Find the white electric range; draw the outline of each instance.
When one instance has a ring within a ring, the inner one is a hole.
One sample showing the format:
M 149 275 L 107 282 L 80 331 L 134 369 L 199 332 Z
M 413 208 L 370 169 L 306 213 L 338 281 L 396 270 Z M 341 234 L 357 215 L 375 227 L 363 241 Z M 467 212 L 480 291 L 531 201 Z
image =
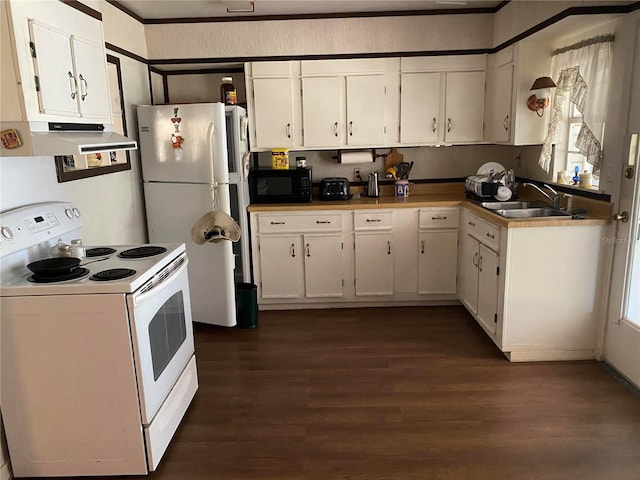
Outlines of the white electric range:
M 57 278 L 39 278 L 26 267 L 33 261 L 51 257 L 51 248 L 59 240 L 76 239 L 83 224 L 81 212 L 71 203 L 51 202 L 19 208 L 0 214 L 1 405 L 13 472 L 16 477 L 114 475 L 146 474 L 156 468 L 198 388 L 194 348 L 185 244 L 177 244 L 87 247 L 88 257 L 76 268 Z

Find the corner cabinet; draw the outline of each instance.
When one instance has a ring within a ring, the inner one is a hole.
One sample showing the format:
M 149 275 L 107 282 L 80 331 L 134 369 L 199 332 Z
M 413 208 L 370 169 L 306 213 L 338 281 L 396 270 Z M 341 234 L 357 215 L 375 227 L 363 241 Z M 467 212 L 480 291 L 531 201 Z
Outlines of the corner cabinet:
M 512 361 L 595 359 L 598 332 L 604 308 L 602 294 L 606 280 L 602 274 L 606 253 L 600 242 L 607 226 L 582 224 L 555 226 L 549 222 L 542 222 L 540 226 L 506 227 L 496 225 L 465 208 L 462 215 L 459 257 L 459 299 L 505 356 Z M 576 265 L 575 258 L 586 258 L 590 260 Z
M 13 29 L 14 54 L 17 60 L 19 81 L 27 119 L 31 122 L 52 122 L 99 123 L 112 124 L 106 65 L 106 56 L 101 21 L 62 2 L 41 1 L 37 2 L 9 1 L 3 7 L 9 10 L 2 13 L 9 16 Z M 20 121 L 24 118 L 10 118 L 3 113 L 3 121 Z

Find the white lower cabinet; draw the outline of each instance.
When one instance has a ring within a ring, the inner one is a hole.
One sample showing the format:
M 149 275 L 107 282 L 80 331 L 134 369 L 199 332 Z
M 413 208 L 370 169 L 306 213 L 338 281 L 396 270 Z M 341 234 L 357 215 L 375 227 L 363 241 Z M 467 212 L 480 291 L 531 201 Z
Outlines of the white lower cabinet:
M 455 294 L 457 283 L 458 234 L 459 214 L 459 208 L 432 208 L 419 210 L 418 255 L 418 294 Z
M 355 295 L 363 296 L 394 295 L 394 262 L 393 233 L 356 232 L 355 237 Z
M 252 239 L 254 274 L 259 287 L 259 299 L 264 300 L 292 300 L 310 298 L 343 297 L 344 273 L 342 223 L 342 212 L 320 212 L 311 214 L 282 213 L 251 215 L 253 235 Z
M 500 228 L 483 220 L 467 211 L 463 216 L 462 241 L 460 251 L 460 272 L 459 297 L 462 302 L 490 336 L 495 337 L 498 331 L 498 323 L 499 267 L 500 257 L 498 252 L 499 244 Z
M 304 295 L 303 284 L 303 257 L 300 245 L 299 235 L 269 236 L 265 235 L 260 238 L 259 245 L 261 281 L 261 298 L 299 298 Z

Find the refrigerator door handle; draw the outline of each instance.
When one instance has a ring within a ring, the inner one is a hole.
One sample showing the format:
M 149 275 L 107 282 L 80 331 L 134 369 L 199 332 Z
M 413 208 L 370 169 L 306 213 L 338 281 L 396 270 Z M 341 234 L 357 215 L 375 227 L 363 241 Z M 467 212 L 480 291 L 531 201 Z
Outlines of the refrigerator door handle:
M 214 144 L 215 123 L 210 121 L 207 133 L 207 146 L 210 160 L 212 166 L 210 170 L 211 172 L 211 184 L 216 185 L 214 168 L 213 167 L 215 161 Z

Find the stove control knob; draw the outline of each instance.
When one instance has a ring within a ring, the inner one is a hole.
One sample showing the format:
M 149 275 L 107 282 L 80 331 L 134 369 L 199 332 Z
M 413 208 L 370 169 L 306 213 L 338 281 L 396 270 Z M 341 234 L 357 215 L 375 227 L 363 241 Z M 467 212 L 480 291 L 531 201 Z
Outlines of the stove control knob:
M 71 209 L 70 208 L 66 208 L 65 211 L 66 216 L 71 219 L 72 217 L 73 219 L 73 213 Z
M 12 230 L 8 227 L 2 227 L 1 230 L 2 237 L 3 237 L 9 240 L 13 239 L 13 234 Z
M 75 207 L 73 207 L 73 215 L 78 218 L 81 216 L 81 213 L 79 209 Z

